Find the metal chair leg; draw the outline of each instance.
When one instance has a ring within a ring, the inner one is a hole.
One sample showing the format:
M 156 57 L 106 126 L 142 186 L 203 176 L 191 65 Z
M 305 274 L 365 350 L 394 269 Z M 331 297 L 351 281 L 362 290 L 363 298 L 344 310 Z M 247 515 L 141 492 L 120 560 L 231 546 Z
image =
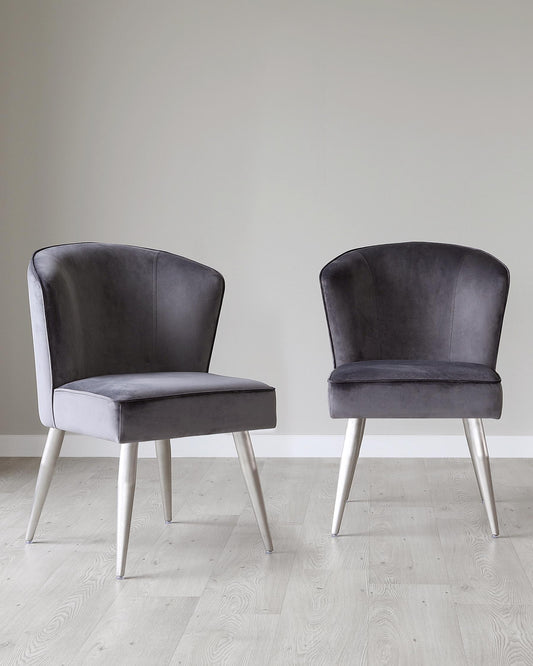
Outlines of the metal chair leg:
M 233 433 L 234 440 L 241 468 L 261 535 L 263 540 L 266 552 L 269 553 L 273 552 L 273 546 L 266 513 L 262 490 L 255 457 L 249 433 L 248 431 Z
M 482 419 L 476 418 L 463 419 L 464 426 L 467 440 L 475 472 L 482 498 L 484 502 L 492 534 L 496 538 L 499 534 L 499 530 L 491 474 L 489 457 L 484 430 Z
M 48 434 L 40 465 L 29 523 L 27 528 L 26 537 L 26 543 L 32 543 L 35 533 L 48 492 L 55 469 L 58 456 L 59 456 L 64 437 L 65 431 L 54 428 L 50 428 Z
M 129 538 L 136 479 L 138 451 L 138 442 L 121 444 L 118 479 L 117 508 L 117 550 L 116 573 L 117 579 L 123 579 L 125 569 Z
M 158 461 L 163 507 L 164 518 L 166 523 L 171 523 L 172 519 L 172 486 L 171 463 L 171 448 L 170 440 L 155 440 L 156 453 Z
M 340 530 L 341 523 L 346 503 L 348 499 L 360 450 L 363 436 L 366 419 L 362 418 L 348 420 L 340 466 L 337 489 L 332 526 L 332 536 L 337 536 Z

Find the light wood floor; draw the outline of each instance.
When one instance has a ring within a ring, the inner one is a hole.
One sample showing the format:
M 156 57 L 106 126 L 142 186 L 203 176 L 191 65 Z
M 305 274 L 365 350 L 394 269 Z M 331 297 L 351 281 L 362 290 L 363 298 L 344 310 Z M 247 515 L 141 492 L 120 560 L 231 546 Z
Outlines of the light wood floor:
M 33 545 L 26 546 L 23 539 L 38 466 L 37 459 L 0 459 L 0 664 L 123 664 L 127 665 L 228 664 L 235 665 L 336 664 L 474 665 L 533 664 L 533 460 L 492 460 L 502 538 L 491 539 L 469 460 L 361 459 L 339 539 L 329 537 L 338 462 L 333 460 L 276 459 L 259 462 L 274 541 L 275 554 L 264 554 L 236 459 L 174 459 L 174 524 L 163 523 L 155 460 L 140 460 L 126 581 L 114 580 L 115 500 L 116 461 L 111 459 L 61 459 Z

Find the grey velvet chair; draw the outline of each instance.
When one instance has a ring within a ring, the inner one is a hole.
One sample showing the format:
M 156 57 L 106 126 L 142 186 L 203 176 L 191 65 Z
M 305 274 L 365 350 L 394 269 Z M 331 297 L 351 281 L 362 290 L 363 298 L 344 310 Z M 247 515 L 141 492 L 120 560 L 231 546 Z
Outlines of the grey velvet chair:
M 26 540 L 32 542 L 66 431 L 102 438 L 120 444 L 117 523 L 117 578 L 124 577 L 134 494 L 139 441 L 155 440 L 160 472 L 165 522 L 172 520 L 170 438 L 232 431 L 241 467 L 267 553 L 273 549 L 249 430 L 275 427 L 276 420 L 275 389 L 261 382 L 211 374 L 208 370 L 224 289 L 224 279 L 217 271 L 190 260 L 166 252 L 130 246 L 95 243 L 79 243 L 45 248 L 34 253 L 29 266 L 28 276 L 40 420 L 50 429 L 42 458 Z
M 501 330 L 509 286 L 509 272 L 504 264 L 483 251 L 449 244 L 410 242 L 360 248 L 346 252 L 327 264 L 321 272 L 320 279 L 333 353 L 335 367 L 329 378 L 329 405 L 332 418 L 349 418 L 341 460 L 332 527 L 332 535 L 338 534 L 353 478 L 362 440 L 366 418 L 462 418 L 476 477 L 493 535 L 499 534 L 488 454 L 482 418 L 500 418 L 502 407 L 501 380 L 495 369 Z

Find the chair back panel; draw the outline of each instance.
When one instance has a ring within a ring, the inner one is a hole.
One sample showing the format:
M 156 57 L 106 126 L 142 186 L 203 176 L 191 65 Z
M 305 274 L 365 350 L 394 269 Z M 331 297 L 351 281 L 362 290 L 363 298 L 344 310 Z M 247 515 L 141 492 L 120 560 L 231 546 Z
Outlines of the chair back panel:
M 204 371 L 208 370 L 224 289 L 223 277 L 212 269 L 182 257 L 159 251 L 131 246 L 94 243 L 77 243 L 46 248 L 35 253 L 28 268 L 28 277 L 36 366 L 40 418 L 44 425 L 53 426 L 52 389 L 74 380 L 97 375 L 166 371 Z
M 416 359 L 425 360 L 447 360 L 477 363 L 495 367 L 502 323 L 509 286 L 509 273 L 504 264 L 483 251 L 449 244 L 411 242 L 367 247 L 346 252 L 325 266 L 321 273 L 321 283 L 336 366 L 360 360 Z

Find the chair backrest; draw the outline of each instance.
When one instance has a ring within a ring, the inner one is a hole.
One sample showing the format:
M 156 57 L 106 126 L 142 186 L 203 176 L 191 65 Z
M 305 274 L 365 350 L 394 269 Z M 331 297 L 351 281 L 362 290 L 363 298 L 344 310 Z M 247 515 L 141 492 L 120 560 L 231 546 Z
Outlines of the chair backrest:
M 334 259 L 323 268 L 320 278 L 334 358 L 335 366 L 362 360 L 412 359 L 472 362 L 495 367 L 503 318 L 509 286 L 509 272 L 505 265 L 491 255 L 479 250 L 455 245 L 420 242 L 408 242 L 366 247 L 349 251 Z
M 68 382 L 87 377 L 114 374 L 167 371 L 208 371 L 224 290 L 224 278 L 215 270 L 185 258 L 161 251 L 131 246 L 96 243 L 77 243 L 50 247 L 37 251 L 32 257 L 28 270 L 28 278 L 40 417 L 45 426 L 53 426 L 52 402 L 54 389 Z

